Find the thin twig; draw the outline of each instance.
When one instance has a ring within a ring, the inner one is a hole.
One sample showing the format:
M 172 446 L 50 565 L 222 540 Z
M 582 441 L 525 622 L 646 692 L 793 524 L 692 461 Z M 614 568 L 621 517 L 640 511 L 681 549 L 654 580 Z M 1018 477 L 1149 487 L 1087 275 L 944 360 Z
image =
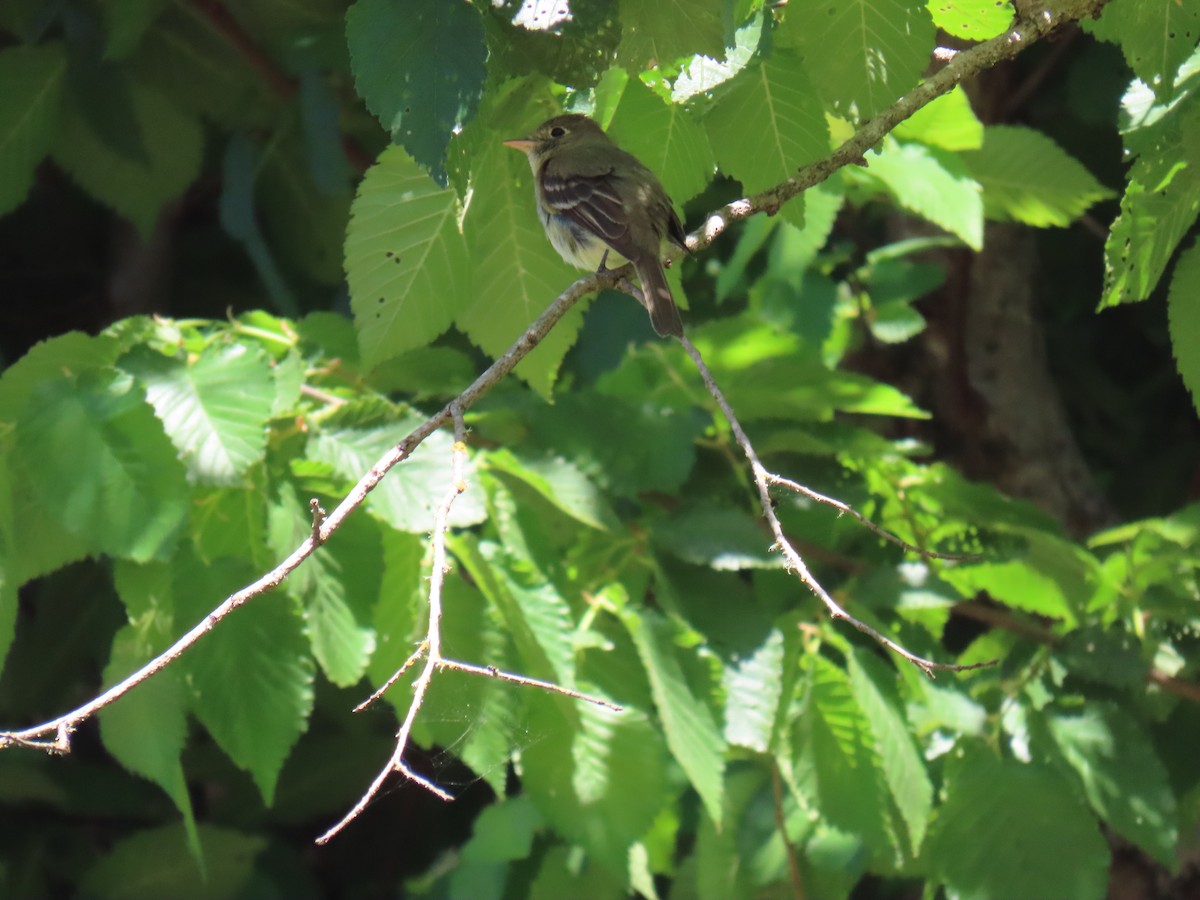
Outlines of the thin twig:
M 494 666 L 481 666 L 443 658 L 438 668 L 456 670 L 538 688 L 588 702 L 618 712 L 623 711 L 623 707 L 598 697 L 573 690 L 551 682 L 507 672 Z
M 932 551 L 909 543 L 878 525 L 842 501 L 819 493 L 792 480 L 767 472 L 768 483 L 787 488 L 820 503 L 829 505 L 850 516 L 879 536 L 899 547 L 927 558 L 954 561 L 963 561 L 978 560 L 979 556 L 971 554 L 951 554 Z
M 935 670 L 962 671 L 992 665 L 994 661 L 969 665 L 937 663 L 914 654 L 870 626 L 848 613 L 824 588 L 808 569 L 802 558 L 785 536 L 770 496 L 771 475 L 762 464 L 736 416 L 696 347 L 685 336 L 680 341 L 699 372 L 707 389 L 720 408 L 750 465 L 759 495 L 762 512 L 775 538 L 774 549 L 778 549 L 783 556 L 786 570 L 792 572 L 824 603 L 831 617 L 843 620 L 916 666 L 932 679 Z
M 504 680 L 557 693 L 619 711 L 621 707 L 604 700 L 548 682 L 502 671 L 494 666 L 479 666 L 443 657 L 441 647 L 442 594 L 446 575 L 449 570 L 446 548 L 450 512 L 456 499 L 467 489 L 465 474 L 467 457 L 466 430 L 462 407 L 455 401 L 448 406 L 454 423 L 455 442 L 453 446 L 451 485 L 435 512 L 431 538 L 431 558 L 428 600 L 429 610 L 426 636 L 418 648 L 386 683 L 355 709 L 360 711 L 379 699 L 423 655 L 426 662 L 413 684 L 413 695 L 403 722 L 398 730 L 392 754 L 365 792 L 344 816 L 316 840 L 316 844 L 325 844 L 352 822 L 366 809 L 393 772 L 398 772 L 445 800 L 453 800 L 452 795 L 409 767 L 404 759 L 413 727 L 435 673 L 447 669 Z

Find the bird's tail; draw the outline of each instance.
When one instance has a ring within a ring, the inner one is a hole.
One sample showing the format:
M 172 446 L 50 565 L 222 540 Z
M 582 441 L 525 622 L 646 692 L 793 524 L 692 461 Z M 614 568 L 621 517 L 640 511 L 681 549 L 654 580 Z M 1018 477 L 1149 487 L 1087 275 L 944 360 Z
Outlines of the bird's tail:
M 655 256 L 634 263 L 641 285 L 646 307 L 649 313 L 652 325 L 657 334 L 663 337 L 683 337 L 682 322 L 660 262 Z

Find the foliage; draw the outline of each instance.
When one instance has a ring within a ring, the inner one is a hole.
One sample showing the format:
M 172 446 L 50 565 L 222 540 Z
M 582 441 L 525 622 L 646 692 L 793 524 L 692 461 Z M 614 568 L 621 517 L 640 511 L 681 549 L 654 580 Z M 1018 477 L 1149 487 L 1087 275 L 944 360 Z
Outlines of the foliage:
M 905 542 L 967 558 L 929 559 L 901 551 L 831 508 L 779 491 L 776 511 L 822 583 L 865 622 L 922 657 L 998 665 L 931 680 L 828 617 L 774 554 L 740 450 L 680 345 L 655 340 L 637 304 L 608 292 L 570 313 L 503 383 L 467 412 L 472 469 L 452 511 L 443 636 L 447 656 L 577 688 L 621 705 L 619 713 L 463 672 L 440 672 L 415 724 L 412 766 L 460 798 L 448 807 L 403 783 L 326 849 L 307 843 L 351 805 L 386 759 L 414 674 L 386 695 L 395 710 L 347 713 L 400 666 L 425 634 L 432 510 L 450 486 L 450 435 L 439 431 L 384 480 L 339 532 L 278 589 L 238 609 L 178 662 L 104 711 L 65 761 L 10 747 L 0 754 L 0 793 L 9 815 L 28 824 L 0 839 L 4 896 L 304 896 L 382 893 L 437 897 L 704 897 L 847 896 L 858 888 L 954 897 L 1102 897 L 1114 855 L 1129 846 L 1173 876 L 1195 845 L 1200 506 L 1186 494 L 1200 437 L 1178 379 L 1200 404 L 1200 250 L 1193 239 L 1200 205 L 1198 4 L 1113 0 L 1077 40 L 1057 89 L 1081 98 L 1072 116 L 982 117 L 959 87 L 910 116 L 865 159 L 670 269 L 689 331 L 770 469 L 851 504 Z M 381 455 L 501 354 L 574 276 L 541 234 L 525 160 L 501 145 L 562 108 L 590 113 L 658 172 L 692 227 L 725 202 L 769 188 L 821 157 L 922 80 L 938 31 L 977 42 L 1003 33 L 1012 15 L 993 2 L 679 0 L 675 3 L 398 0 L 267 2 L 23 0 L 0 7 L 0 226 L 17 274 L 86 268 L 97 233 L 143 248 L 175 246 L 175 279 L 149 279 L 160 316 L 112 314 L 88 335 L 52 324 L 34 347 L 0 328 L 0 659 L 0 728 L 46 720 L 132 672 L 293 550 L 311 531 L 310 497 L 329 510 Z M 1058 384 L 1080 413 L 1081 436 L 1109 427 L 1090 455 L 1118 513 L 1087 535 L 979 480 L 938 439 L 930 394 L 901 370 L 911 347 L 945 338 L 928 316 L 955 254 L 986 249 L 994 222 L 1046 229 L 1043 248 L 1115 215 L 1102 258 L 1064 252 L 1047 287 L 1096 308 L 1139 302 L 1160 320 L 1150 388 L 1107 371 L 1073 319 L 1048 338 L 1072 343 Z M 1141 453 L 1132 478 L 1114 459 L 1124 433 L 1106 421 L 1132 421 L 1187 459 Z M 1121 144 L 1126 171 L 1094 149 Z M 1117 55 L 1130 69 L 1088 80 Z M 39 237 L 44 215 L 68 250 Z

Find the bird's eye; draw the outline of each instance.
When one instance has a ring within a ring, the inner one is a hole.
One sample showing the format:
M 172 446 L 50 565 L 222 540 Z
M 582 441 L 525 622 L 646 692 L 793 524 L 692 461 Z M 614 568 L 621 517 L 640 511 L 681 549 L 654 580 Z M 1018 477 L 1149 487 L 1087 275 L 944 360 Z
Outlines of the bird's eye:
M 566 133 L 566 129 L 560 126 L 556 126 L 551 129 L 550 133 L 552 137 L 558 138 L 564 136 Z

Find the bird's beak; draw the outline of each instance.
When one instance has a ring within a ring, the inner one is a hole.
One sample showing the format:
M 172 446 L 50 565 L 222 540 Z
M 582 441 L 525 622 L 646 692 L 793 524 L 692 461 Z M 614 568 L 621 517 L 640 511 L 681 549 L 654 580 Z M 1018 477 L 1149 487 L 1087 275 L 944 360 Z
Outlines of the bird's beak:
M 536 145 L 535 141 L 528 139 L 514 139 L 502 141 L 504 145 L 518 150 L 527 154 L 534 149 Z

